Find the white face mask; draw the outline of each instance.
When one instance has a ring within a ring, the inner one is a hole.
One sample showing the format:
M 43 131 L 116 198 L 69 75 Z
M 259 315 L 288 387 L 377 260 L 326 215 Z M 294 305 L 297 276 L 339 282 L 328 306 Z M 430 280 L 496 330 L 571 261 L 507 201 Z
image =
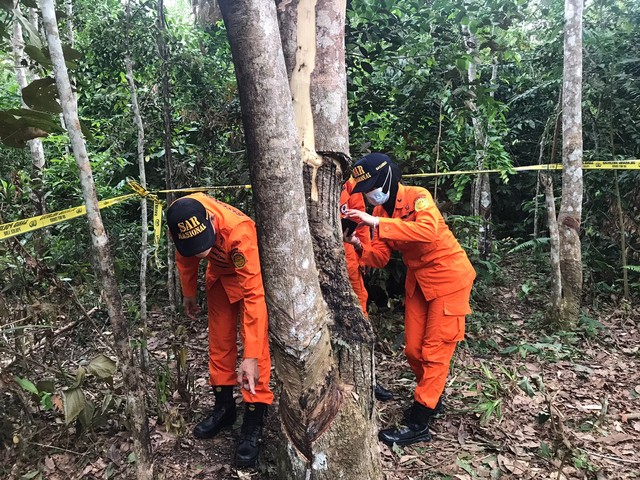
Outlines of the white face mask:
M 390 196 L 390 184 L 391 168 L 389 167 L 387 176 L 385 179 L 383 186 L 379 187 L 364 194 L 366 198 L 369 203 L 375 206 L 382 205 L 387 202 Z M 386 192 L 383 191 L 386 185 Z M 389 185 L 387 185 L 387 181 L 389 181 Z

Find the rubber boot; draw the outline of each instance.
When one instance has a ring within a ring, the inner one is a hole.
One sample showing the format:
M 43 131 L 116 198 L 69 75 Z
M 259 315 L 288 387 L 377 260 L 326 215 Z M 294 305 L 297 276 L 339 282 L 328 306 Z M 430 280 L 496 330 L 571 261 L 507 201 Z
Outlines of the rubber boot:
M 413 405 L 405 415 L 405 417 L 401 425 L 381 430 L 378 435 L 379 440 L 392 447 L 394 443 L 400 446 L 408 445 L 419 442 L 427 442 L 431 440 L 431 436 L 429 430 L 430 421 L 436 411 L 414 401 Z
M 384 402 L 389 401 L 393 399 L 393 393 L 379 384 L 375 383 L 377 384 L 374 387 L 374 395 L 377 400 Z
M 237 467 L 252 467 L 256 464 L 260 450 L 260 446 L 262 441 L 262 431 L 264 423 L 264 418 L 267 411 L 268 405 L 263 403 L 246 403 L 240 438 L 236 449 L 235 460 Z
M 236 406 L 233 397 L 233 390 L 234 386 L 214 386 L 215 403 L 214 410 L 206 417 L 202 421 L 198 423 L 194 429 L 194 437 L 204 439 L 212 438 L 220 432 L 223 428 L 232 426 L 236 420 Z

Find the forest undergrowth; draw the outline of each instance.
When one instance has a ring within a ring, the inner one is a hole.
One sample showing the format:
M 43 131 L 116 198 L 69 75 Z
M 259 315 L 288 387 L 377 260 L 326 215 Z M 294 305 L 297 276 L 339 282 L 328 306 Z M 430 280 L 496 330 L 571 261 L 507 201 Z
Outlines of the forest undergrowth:
M 380 445 L 386 480 L 414 479 L 640 479 L 640 367 L 640 314 L 636 305 L 600 304 L 597 311 L 586 307 L 576 333 L 548 334 L 544 327 L 545 288 L 536 289 L 530 262 L 524 255 L 501 266 L 503 274 L 499 284 L 476 295 L 473 314 L 468 318 L 466 341 L 458 347 L 445 393 L 446 415 L 433 423 L 433 441 L 402 448 Z M 94 310 L 61 334 L 43 335 L 37 349 L 27 349 L 28 356 L 17 356 L 0 376 L 0 477 L 11 479 L 93 479 L 134 478 L 134 456 L 126 426 L 118 375 L 108 376 L 109 364 L 94 360 L 112 356 L 107 316 Z M 207 336 L 205 315 L 194 323 L 180 315 L 175 319 L 163 305 L 152 307 L 148 335 L 147 393 L 151 406 L 151 436 L 160 479 L 276 479 L 273 463 L 276 442 L 280 435 L 276 400 L 268 418 L 264 438 L 265 448 L 257 469 L 236 470 L 231 462 L 241 420 L 214 440 L 196 440 L 191 434 L 193 427 L 211 407 L 213 399 L 207 384 Z M 380 426 L 398 422 L 412 397 L 415 381 L 402 352 L 402 304 L 393 300 L 390 308 L 372 308 L 371 316 L 377 331 L 378 382 L 394 392 L 394 400 L 376 405 Z M 76 386 L 90 406 L 67 426 L 60 388 L 60 375 L 66 376 L 65 401 Z M 58 332 L 73 321 L 71 312 L 62 313 L 62 302 L 58 307 Z M 49 394 L 41 381 L 50 376 L 59 387 Z M 15 382 L 29 377 L 36 391 Z

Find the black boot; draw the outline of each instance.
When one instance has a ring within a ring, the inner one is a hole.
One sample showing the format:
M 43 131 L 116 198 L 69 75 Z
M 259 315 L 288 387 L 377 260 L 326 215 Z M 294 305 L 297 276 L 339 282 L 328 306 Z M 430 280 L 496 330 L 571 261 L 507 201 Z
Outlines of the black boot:
M 196 438 L 205 439 L 212 438 L 224 428 L 231 426 L 235 423 L 236 417 L 236 406 L 233 397 L 233 386 L 215 386 L 214 393 L 216 399 L 214 409 L 207 417 L 197 424 L 193 431 Z
M 377 400 L 384 402 L 389 401 L 393 399 L 393 393 L 380 385 L 376 383 L 374 387 L 374 395 Z
M 443 404 L 442 397 L 441 395 L 433 411 L 432 419 L 438 419 L 443 418 L 446 414 L 446 410 Z M 412 403 L 410 407 L 403 412 L 403 421 L 406 423 L 412 423 L 411 416 L 414 408 Z
M 437 419 L 442 418 L 446 415 L 446 410 L 443 403 L 442 399 L 442 395 L 439 399 L 437 404 L 434 410 L 434 413 L 433 418 Z
M 262 437 L 262 430 L 268 405 L 263 403 L 246 403 L 240 438 L 236 449 L 235 460 L 237 467 L 251 467 L 255 465 L 259 454 Z
M 414 401 L 413 405 L 405 414 L 404 421 L 398 427 L 394 427 L 381 430 L 378 435 L 379 440 L 390 446 L 394 444 L 402 446 L 424 441 L 428 442 L 432 439 L 428 430 L 431 419 L 436 411 Z

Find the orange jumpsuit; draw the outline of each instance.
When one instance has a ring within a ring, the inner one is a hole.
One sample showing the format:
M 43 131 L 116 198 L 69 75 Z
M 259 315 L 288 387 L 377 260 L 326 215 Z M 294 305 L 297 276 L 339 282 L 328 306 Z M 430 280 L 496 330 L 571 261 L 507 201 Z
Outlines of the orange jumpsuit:
M 210 385 L 220 386 L 236 384 L 237 338 L 238 316 L 241 315 L 241 335 L 244 348 L 244 358 L 258 358 L 259 377 L 255 395 L 242 388 L 244 402 L 272 404 L 273 394 L 269 388 L 271 365 L 268 338 L 268 320 L 258 252 L 257 234 L 253 220 L 235 208 L 201 193 L 188 196 L 203 204 L 209 213 L 216 235 L 215 244 L 207 257 L 206 286 L 208 314 Z M 196 257 L 183 257 L 176 251 L 176 258 L 184 296 L 193 297 L 197 294 L 198 267 L 201 259 Z
M 411 368 L 418 380 L 414 399 L 429 408 L 434 409 L 444 389 L 451 359 L 457 342 L 464 339 L 465 315 L 470 313 L 469 298 L 475 272 L 465 253 L 447 226 L 430 193 L 424 188 L 399 184 L 394 212 L 390 218 L 383 206 L 377 206 L 372 215 L 379 217 L 379 224 L 374 233 L 374 238 L 369 246 L 363 246 L 360 262 L 380 269 L 388 262 L 392 249 L 400 252 L 407 267 L 407 276 L 405 284 L 405 352 Z
M 360 259 L 352 244 L 344 242 L 348 274 L 351 285 L 359 300 L 364 314 L 367 315 L 367 306 L 368 294 L 364 284 L 361 270 Z M 354 178 L 350 178 L 343 186 L 340 199 L 340 210 L 341 218 L 344 218 L 344 212 L 348 209 L 356 209 L 362 211 L 366 211 L 363 195 L 360 193 L 350 194 L 355 184 Z M 370 228 L 363 226 L 356 227 L 355 233 L 363 245 L 370 245 Z

